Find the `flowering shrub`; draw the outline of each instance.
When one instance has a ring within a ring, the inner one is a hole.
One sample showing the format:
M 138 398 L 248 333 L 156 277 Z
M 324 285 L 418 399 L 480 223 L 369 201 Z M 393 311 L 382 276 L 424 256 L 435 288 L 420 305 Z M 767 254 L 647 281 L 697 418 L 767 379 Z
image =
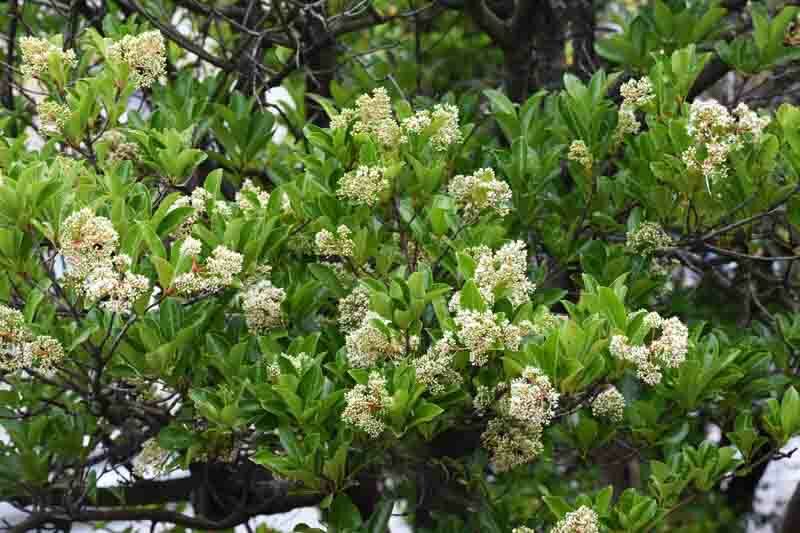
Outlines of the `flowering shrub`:
M 63 35 L 16 3 L 7 16 L 42 35 L 10 35 L 0 149 L 0 424 L 8 437 L 0 446 L 0 497 L 26 513 L 17 529 L 66 528 L 74 522 L 147 521 L 203 530 L 228 529 L 260 516 L 315 504 L 328 532 L 384 532 L 397 504 L 415 531 L 568 532 L 733 531 L 747 519 L 755 485 L 769 462 L 792 454 L 784 447 L 800 430 L 797 217 L 800 165 L 800 109 L 772 85 L 792 75 L 797 52 L 797 8 L 721 7 L 715 2 L 546 3 L 551 22 L 569 20 L 550 63 L 557 77 L 529 59 L 550 47 L 525 29 L 539 25 L 526 2 L 436 2 L 427 6 L 342 2 L 154 2 L 110 2 L 108 13 L 77 1 Z M 612 35 L 581 42 L 587 11 L 619 26 Z M 267 90 L 283 83 L 293 105 L 271 104 Z M 399 65 L 375 43 L 400 38 Z M 723 21 L 749 22 L 729 35 L 716 31 Z M 462 83 L 469 74 L 453 57 L 475 65 L 475 83 Z M 353 50 L 337 69 L 335 56 L 338 48 Z M 472 42 L 472 23 L 489 41 Z M 175 13 L 180 29 L 156 13 Z M 191 512 L 167 504 L 192 503 Z M 729 71 L 724 90 L 714 86 Z

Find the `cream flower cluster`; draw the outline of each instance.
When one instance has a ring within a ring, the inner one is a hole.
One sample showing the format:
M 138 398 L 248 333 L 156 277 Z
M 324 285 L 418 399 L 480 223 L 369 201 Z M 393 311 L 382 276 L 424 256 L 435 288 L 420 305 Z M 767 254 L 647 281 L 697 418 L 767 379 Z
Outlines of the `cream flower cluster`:
M 509 416 L 527 425 L 533 429 L 540 431 L 552 421 L 558 405 L 559 395 L 551 383 L 549 378 L 537 367 L 526 367 L 520 377 L 513 380 L 510 387 L 508 411 Z
M 687 131 L 695 143 L 682 153 L 682 159 L 689 170 L 700 172 L 709 183 L 726 177 L 728 172 L 727 161 L 730 154 L 742 148 L 746 142 L 758 142 L 771 120 L 767 117 L 760 117 L 745 104 L 740 102 L 732 114 L 725 107 L 714 100 L 695 100 L 690 109 Z M 705 157 L 701 158 L 697 151 L 705 150 Z
M 594 398 L 591 405 L 592 413 L 595 417 L 606 418 L 614 422 L 618 422 L 622 421 L 626 404 L 624 396 L 619 391 L 616 387 L 612 386 L 605 389 Z
M 385 429 L 385 423 L 383 419 L 391 405 L 391 400 L 386 387 L 386 380 L 378 372 L 372 372 L 370 376 L 367 385 L 357 384 L 345 394 L 346 405 L 342 415 L 343 421 L 366 433 L 372 438 L 378 438 Z
M 477 263 L 473 279 L 487 304 L 492 305 L 495 300 L 495 295 L 501 292 L 506 292 L 511 303 L 516 307 L 530 301 L 530 295 L 535 289 L 535 284 L 530 281 L 527 274 L 528 264 L 526 243 L 518 240 L 504 244 L 498 251 L 493 253 L 488 247 L 480 247 L 476 254 Z
M 259 210 L 265 208 L 269 202 L 270 196 L 269 192 L 258 187 L 250 179 L 246 179 L 243 183 L 241 188 L 236 194 L 236 202 L 238 206 L 245 215 L 250 216 L 254 214 Z M 251 200 L 253 195 L 256 199 L 259 205 L 254 205 Z
M 646 76 L 638 80 L 634 79 L 629 80 L 622 85 L 620 90 L 623 100 L 618 112 L 618 121 L 615 133 L 615 142 L 620 143 L 626 134 L 635 134 L 639 132 L 641 125 L 635 114 L 636 110 L 649 104 L 655 98 L 651 82 Z
M 129 313 L 134 303 L 149 291 L 149 279 L 142 275 L 136 274 L 130 271 L 132 260 L 127 254 L 117 254 L 119 237 L 110 220 L 104 217 L 97 216 L 87 207 L 68 216 L 63 225 L 60 250 L 67 266 L 66 278 L 78 291 L 85 295 L 89 303 L 98 303 L 101 308 L 114 313 Z
M 659 384 L 662 377 L 661 368 L 677 368 L 684 362 L 688 351 L 688 328 L 676 317 L 664 319 L 654 312 L 649 314 L 645 317 L 644 324 L 654 330 L 660 330 L 660 335 L 648 345 L 631 345 L 628 338 L 622 335 L 613 336 L 610 343 L 609 350 L 614 357 L 633 363 L 636 367 L 638 377 L 645 383 L 651 385 Z
M 236 277 L 241 273 L 243 265 L 243 255 L 229 249 L 221 244 L 215 248 L 203 267 L 195 263 L 191 271 L 177 276 L 173 281 L 173 286 L 177 294 L 184 296 L 189 296 L 214 292 L 233 285 Z
M 148 31 L 136 36 L 128 35 L 110 46 L 107 51 L 109 59 L 128 66 L 130 79 L 137 88 L 149 87 L 162 76 L 166 74 L 166 47 L 163 37 L 159 31 Z
M 471 363 L 475 366 L 482 366 L 488 363 L 492 351 L 500 350 L 518 351 L 523 338 L 530 333 L 528 323 L 512 324 L 508 319 L 489 310 L 483 312 L 474 310 L 459 308 L 456 313 L 454 321 L 457 327 L 457 337 L 464 349 L 468 351 Z
M 279 327 L 283 324 L 281 305 L 286 297 L 285 290 L 274 286 L 270 280 L 263 279 L 247 286 L 242 295 L 242 306 L 247 326 L 251 331 L 257 334 L 262 334 L 271 329 Z
M 61 235 L 60 250 L 68 266 L 67 275 L 70 279 L 82 280 L 99 264 L 110 261 L 118 246 L 119 237 L 110 220 L 104 217 L 96 216 L 90 208 L 83 208 L 69 216 L 63 223 Z
M 122 314 L 130 312 L 132 305 L 149 291 L 149 278 L 129 271 L 132 261 L 128 255 L 122 254 L 114 256 L 110 261 L 99 262 L 89 273 L 82 284 L 88 303 L 99 303 L 99 306 L 109 312 Z
M 654 251 L 672 246 L 672 239 L 668 233 L 664 230 L 660 224 L 653 222 L 646 221 L 641 223 L 634 229 L 628 232 L 626 238 L 626 247 L 636 253 L 647 255 L 651 255 Z
M 23 314 L 19 311 L 0 304 L 0 370 L 12 372 L 25 367 L 35 367 L 43 371 L 48 372 L 64 358 L 64 350 L 59 341 L 49 336 L 34 336 L 27 327 Z
M 146 479 L 152 479 L 161 475 L 165 472 L 167 464 L 169 460 L 169 452 L 161 447 L 155 438 L 151 438 L 144 443 L 140 452 L 132 461 L 133 471 L 136 476 Z
M 336 235 L 326 229 L 320 230 L 315 236 L 315 246 L 319 255 L 328 256 L 352 257 L 354 254 L 355 244 L 351 237 L 352 231 L 345 225 L 341 225 L 337 228 Z
M 180 226 L 173 232 L 177 239 L 191 234 L 193 225 L 202 217 L 206 214 L 208 202 L 212 199 L 212 195 L 208 191 L 201 187 L 197 187 L 192 191 L 191 195 L 178 197 L 170 206 L 167 211 L 169 213 L 179 208 L 190 207 L 194 210 L 182 221 Z
M 417 381 L 425 386 L 433 396 L 443 394 L 449 387 L 462 383 L 462 376 L 453 367 L 454 354 L 458 349 L 457 344 L 452 332 L 446 332 L 443 337 L 431 345 L 425 354 L 414 361 Z
M 537 533 L 532 529 L 525 526 L 519 526 L 521 527 L 517 527 L 512 530 L 512 533 Z
M 459 126 L 459 112 L 456 106 L 449 104 L 437 104 L 430 110 L 420 110 L 398 124 L 392 113 L 391 100 L 385 88 L 380 87 L 373 90 L 372 94 L 361 95 L 356 101 L 355 108 L 345 108 L 331 119 L 331 129 L 347 129 L 352 123 L 352 131 L 357 134 L 364 134 L 373 138 L 385 147 L 393 148 L 408 142 L 409 134 L 417 135 L 426 132 L 430 133 L 430 143 L 434 150 L 443 151 L 452 145 L 461 141 L 462 135 Z
M 348 200 L 354 204 L 359 205 L 366 205 L 372 207 L 379 203 L 382 195 L 390 186 L 390 182 L 385 175 L 386 170 L 385 167 L 361 165 L 354 170 L 346 173 L 340 179 L 337 195 L 341 198 Z
M 549 533 L 599 533 L 599 518 L 594 510 L 586 506 L 580 506 L 577 510 L 567 513 L 563 519 L 558 522 Z
M 369 292 L 365 287 L 357 286 L 346 296 L 338 301 L 338 322 L 342 330 L 346 332 L 351 332 L 362 326 L 369 311 L 370 297 Z
M 71 115 L 71 111 L 68 106 L 52 101 L 46 101 L 37 105 L 37 114 L 39 118 L 41 130 L 45 133 L 49 135 L 57 134 L 61 132 L 64 126 Z
M 370 311 L 366 315 L 362 324 L 347 335 L 345 340 L 348 360 L 351 366 L 358 368 L 365 368 L 372 367 L 382 360 L 399 358 L 405 354 L 406 349 L 404 339 L 394 332 L 388 334 L 383 330 L 372 323 L 373 319 L 387 325 L 389 321 Z M 409 341 L 411 351 L 415 350 L 419 342 L 418 337 L 414 336 Z
M 582 140 L 575 140 L 570 144 L 567 156 L 569 161 L 573 161 L 579 164 L 584 168 L 586 172 L 591 172 L 594 162 L 593 156 L 585 142 Z
M 474 218 L 486 211 L 494 211 L 500 216 L 505 216 L 511 211 L 512 191 L 507 183 L 497 178 L 492 168 L 483 168 L 470 175 L 458 175 L 452 178 L 448 187 L 448 192 L 462 209 L 467 217 Z
M 495 470 L 499 472 L 506 472 L 524 464 L 532 462 L 543 450 L 543 445 L 541 439 L 541 433 L 534 428 L 502 418 L 494 418 L 488 422 L 487 428 L 481 436 L 482 446 L 488 450 Z
M 21 38 L 19 42 L 22 59 L 21 71 L 25 77 L 35 77 L 39 76 L 49 68 L 49 62 L 51 57 L 53 57 L 67 68 L 73 68 L 78 64 L 74 50 L 63 51 L 62 48 L 45 39 L 41 38 L 27 36 Z

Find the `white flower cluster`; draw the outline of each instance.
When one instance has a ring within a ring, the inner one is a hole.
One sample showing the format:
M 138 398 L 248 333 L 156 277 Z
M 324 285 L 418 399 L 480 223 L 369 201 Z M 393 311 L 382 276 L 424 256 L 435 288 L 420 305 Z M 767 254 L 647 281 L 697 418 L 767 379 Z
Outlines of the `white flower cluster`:
M 345 108 L 331 119 L 331 129 L 347 129 L 352 123 L 352 131 L 357 134 L 364 134 L 372 137 L 385 147 L 392 148 L 408 142 L 408 134 L 418 135 L 424 132 L 429 132 L 431 146 L 438 151 L 444 151 L 451 145 L 461 141 L 462 135 L 459 126 L 459 115 L 457 106 L 449 104 L 437 104 L 430 110 L 421 110 L 402 121 L 402 125 L 395 120 L 392 113 L 391 100 L 385 88 L 380 87 L 373 90 L 372 95 L 364 94 L 357 98 L 355 108 Z
M 626 134 L 635 134 L 639 132 L 641 125 L 635 114 L 636 110 L 649 104 L 655 98 L 651 82 L 646 76 L 638 80 L 634 79 L 629 80 L 622 85 L 620 90 L 623 100 L 618 112 L 618 121 L 615 133 L 615 142 L 620 143 Z
M 25 367 L 35 367 L 43 371 L 48 372 L 64 358 L 64 350 L 59 341 L 49 336 L 34 336 L 28 329 L 23 314 L 19 311 L 0 304 L 0 370 L 12 372 Z
M 41 130 L 45 133 L 50 135 L 57 134 L 61 132 L 66 122 L 71 117 L 71 111 L 68 106 L 52 101 L 46 101 L 37 105 L 37 114 L 39 118 Z
M 128 35 L 110 46 L 107 51 L 109 59 L 127 65 L 131 80 L 137 88 L 149 87 L 162 76 L 166 74 L 166 47 L 163 37 L 159 31 L 148 31 L 136 36 Z
M 597 395 L 592 402 L 591 407 L 592 413 L 595 417 L 606 418 L 614 422 L 619 422 L 623 420 L 626 403 L 624 397 L 615 386 L 610 386 Z
M 250 179 L 246 179 L 242 185 L 241 189 L 236 194 L 236 203 L 243 213 L 247 216 L 251 216 L 267 206 L 270 198 L 269 192 L 258 187 Z M 259 205 L 254 205 L 251 199 L 254 196 Z
M 537 533 L 532 529 L 525 526 L 519 526 L 521 527 L 517 527 L 512 530 L 512 533 Z
M 482 168 L 470 175 L 458 175 L 452 178 L 448 187 L 448 192 L 456 201 L 459 206 L 464 209 L 465 215 L 471 218 L 478 217 L 480 213 L 488 210 L 496 212 L 500 216 L 506 216 L 511 210 L 512 192 L 508 184 L 496 178 L 493 168 Z
M 365 287 L 357 286 L 345 297 L 339 300 L 338 305 L 338 322 L 342 330 L 346 332 L 351 332 L 362 326 L 369 311 L 370 297 L 369 292 Z
M 481 436 L 482 445 L 489 451 L 494 468 L 497 472 L 506 472 L 524 464 L 531 463 L 543 450 L 543 445 L 541 439 L 541 433 L 533 428 L 502 418 L 494 418 L 488 422 L 487 428 Z
M 696 143 L 682 154 L 682 159 L 689 170 L 700 172 L 709 183 L 725 178 L 728 172 L 727 159 L 730 154 L 742 148 L 746 142 L 758 142 L 770 121 L 769 117 L 760 117 L 745 104 L 740 102 L 732 114 L 725 107 L 714 100 L 695 100 L 691 105 L 687 132 Z M 704 152 L 705 156 L 701 158 L 700 152 Z
M 207 212 L 207 204 L 212 198 L 211 193 L 201 187 L 197 187 L 192 191 L 191 195 L 178 198 L 170 205 L 167 211 L 169 213 L 179 208 L 189 207 L 194 210 L 184 219 L 179 227 L 173 232 L 176 238 L 184 237 L 191 234 L 193 225 Z
M 405 341 L 395 332 L 386 332 L 371 322 L 378 321 L 388 326 L 389 321 L 370 311 L 366 315 L 362 324 L 346 336 L 346 343 L 347 357 L 351 366 L 358 368 L 366 368 L 374 366 L 382 360 L 399 358 L 405 354 Z M 419 342 L 419 338 L 415 336 L 409 340 L 411 351 L 415 350 Z
M 337 229 L 336 235 L 326 229 L 320 230 L 315 236 L 315 246 L 319 255 L 330 256 L 352 257 L 354 254 L 355 244 L 351 237 L 352 231 L 345 225 L 340 225 Z
M 535 284 L 530 281 L 527 274 L 528 264 L 526 243 L 518 240 L 504 244 L 495 254 L 487 247 L 479 247 L 476 255 L 477 263 L 473 279 L 487 304 L 492 306 L 496 295 L 505 293 L 512 304 L 516 307 L 530 301 L 530 295 L 535 289 Z
M 353 171 L 345 173 L 340 180 L 337 195 L 341 198 L 348 200 L 354 204 L 359 205 L 366 205 L 372 207 L 379 203 L 381 199 L 381 195 L 390 187 L 390 183 L 385 174 L 386 170 L 384 167 L 361 165 Z
M 676 316 L 666 320 L 654 312 L 649 314 L 645 317 L 644 324 L 654 330 L 660 330 L 660 336 L 648 345 L 631 345 L 628 338 L 622 335 L 616 335 L 612 337 L 609 348 L 612 355 L 623 360 L 633 363 L 637 369 L 637 375 L 645 384 L 654 385 L 660 383 L 662 376 L 661 369 L 665 367 L 670 368 L 677 368 L 684 362 L 688 351 L 688 329 Z
M 191 271 L 177 276 L 173 281 L 173 286 L 177 294 L 184 296 L 191 296 L 199 294 L 214 292 L 230 286 L 234 283 L 236 277 L 241 273 L 243 265 L 243 255 L 233 251 L 222 245 L 218 245 L 206 261 L 205 268 L 195 263 Z
M 593 156 L 589 150 L 587 144 L 582 140 L 574 140 L 570 145 L 567 156 L 569 161 L 573 161 L 583 166 L 587 173 L 591 172 L 594 162 Z
M 110 312 L 124 314 L 130 312 L 132 305 L 149 291 L 149 278 L 129 271 L 132 261 L 128 255 L 121 254 L 115 256 L 109 261 L 98 263 L 89 273 L 82 284 L 88 303 L 99 303 L 100 307 Z
M 19 42 L 22 59 L 21 71 L 25 77 L 35 77 L 39 76 L 49 68 L 50 57 L 54 57 L 56 61 L 61 63 L 67 68 L 73 68 L 78 64 L 74 50 L 63 51 L 62 48 L 45 39 L 27 36 L 21 38 Z
M 518 421 L 540 432 L 552 421 L 558 405 L 559 395 L 551 383 L 549 378 L 537 367 L 526 367 L 520 377 L 513 380 L 510 387 L 508 415 Z
M 169 452 L 165 450 L 160 446 L 155 438 L 150 438 L 144 443 L 140 452 L 132 461 L 133 473 L 140 478 L 149 479 L 155 478 L 165 473 L 166 467 L 169 460 Z
M 199 256 L 202 252 L 202 242 L 190 236 L 185 238 L 180 248 L 180 254 L 184 256 L 191 257 L 195 257 Z
M 459 308 L 456 313 L 454 320 L 457 327 L 457 337 L 464 349 L 469 352 L 470 362 L 475 366 L 482 366 L 488 363 L 492 351 L 505 350 L 515 351 L 519 350 L 522 340 L 529 332 L 527 323 L 516 325 L 511 323 L 508 319 L 489 310 L 483 312 L 474 310 Z
M 346 406 L 342 415 L 343 421 L 366 433 L 373 438 L 378 438 L 385 429 L 385 423 L 382 418 L 386 413 L 391 405 L 391 400 L 386 387 L 386 380 L 378 372 L 372 372 L 370 376 L 367 385 L 357 384 L 345 394 Z
M 672 239 L 668 233 L 664 230 L 660 224 L 648 221 L 644 221 L 635 228 L 627 233 L 626 240 L 626 247 L 637 254 L 650 255 L 657 250 L 667 248 L 672 246 Z
M 60 249 L 67 266 L 66 276 L 68 281 L 92 303 L 98 303 L 101 308 L 114 313 L 129 313 L 135 301 L 147 293 L 149 286 L 149 278 L 129 271 L 133 261 L 126 254 L 117 254 L 119 237 L 110 220 L 104 217 L 97 216 L 88 208 L 84 208 L 69 216 L 63 223 Z
M 242 294 L 242 306 L 247 326 L 251 331 L 257 334 L 262 334 L 267 331 L 282 326 L 282 318 L 281 305 L 286 296 L 285 290 L 274 286 L 270 280 L 263 279 L 249 285 Z
M 600 533 L 599 518 L 594 510 L 586 506 L 580 506 L 577 510 L 567 513 L 563 519 L 558 522 L 549 533 Z
M 462 383 L 462 377 L 453 367 L 453 356 L 458 349 L 457 344 L 452 332 L 446 332 L 443 337 L 431 345 L 425 354 L 414 361 L 417 381 L 425 386 L 433 396 L 443 394 L 450 386 Z

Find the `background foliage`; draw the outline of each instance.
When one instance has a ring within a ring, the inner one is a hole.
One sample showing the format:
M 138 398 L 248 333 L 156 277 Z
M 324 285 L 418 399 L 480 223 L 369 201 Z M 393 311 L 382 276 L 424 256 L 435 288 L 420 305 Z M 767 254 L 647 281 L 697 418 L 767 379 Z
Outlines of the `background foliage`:
M 735 531 L 744 528 L 763 469 L 800 430 L 798 287 L 800 110 L 797 106 L 800 18 L 789 2 L 658 0 L 647 2 L 512 0 L 219 0 L 10 0 L 0 7 L 2 46 L 0 170 L 0 423 L 9 437 L 0 446 L 0 498 L 26 511 L 13 530 L 68 529 L 73 522 L 144 521 L 200 530 L 227 530 L 256 516 L 319 504 L 329 532 L 383 531 L 397 501 L 417 532 Z M 790 507 L 783 530 L 799 531 L 800 502 Z

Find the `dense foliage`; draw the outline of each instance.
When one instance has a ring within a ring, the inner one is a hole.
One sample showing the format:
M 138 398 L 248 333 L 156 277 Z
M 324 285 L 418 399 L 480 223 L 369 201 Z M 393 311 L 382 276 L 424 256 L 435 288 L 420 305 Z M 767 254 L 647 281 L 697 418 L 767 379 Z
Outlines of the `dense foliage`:
M 328 532 L 384 532 L 393 510 L 402 511 L 415 532 L 567 533 L 742 530 L 752 515 L 753 492 L 767 464 L 793 453 L 784 446 L 800 429 L 800 270 L 800 109 L 797 105 L 800 9 L 777 2 L 700 1 L 366 0 L 113 0 L 10 0 L 0 10 L 3 35 L 0 128 L 0 427 L 0 499 L 24 511 L 14 530 L 67 529 L 75 522 L 141 521 L 197 530 L 229 529 L 258 516 L 318 504 Z M 792 508 L 784 530 L 800 530 Z

